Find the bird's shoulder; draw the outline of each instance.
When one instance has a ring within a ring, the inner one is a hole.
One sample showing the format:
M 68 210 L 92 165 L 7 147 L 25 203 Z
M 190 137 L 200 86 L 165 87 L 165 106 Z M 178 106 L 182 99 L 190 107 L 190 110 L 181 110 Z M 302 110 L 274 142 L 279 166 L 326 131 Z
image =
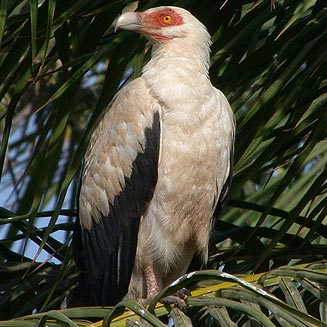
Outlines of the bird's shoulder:
M 100 120 L 110 120 L 111 124 L 115 126 L 118 121 L 124 121 L 139 120 L 140 115 L 145 115 L 150 114 L 157 110 L 158 110 L 158 104 L 156 100 L 153 96 L 150 88 L 142 77 L 139 77 L 125 84 L 116 94 L 111 102 L 108 106 Z

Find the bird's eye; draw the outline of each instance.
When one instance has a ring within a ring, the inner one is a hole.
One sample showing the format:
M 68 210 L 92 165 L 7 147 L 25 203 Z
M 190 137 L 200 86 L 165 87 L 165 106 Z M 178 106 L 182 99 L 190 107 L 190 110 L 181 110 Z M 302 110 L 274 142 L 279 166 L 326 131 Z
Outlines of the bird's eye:
M 173 20 L 173 17 L 170 15 L 163 15 L 161 18 L 164 23 L 167 24 L 171 24 Z

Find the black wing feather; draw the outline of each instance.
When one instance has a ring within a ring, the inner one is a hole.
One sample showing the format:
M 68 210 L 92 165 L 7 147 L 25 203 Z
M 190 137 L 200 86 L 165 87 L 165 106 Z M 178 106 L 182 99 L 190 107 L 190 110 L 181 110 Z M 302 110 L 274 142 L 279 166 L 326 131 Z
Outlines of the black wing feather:
M 145 130 L 145 148 L 143 153 L 139 153 L 133 163 L 131 176 L 125 179 L 125 189 L 115 197 L 113 206 L 110 203 L 110 211 L 108 216 L 103 216 L 99 223 L 94 223 L 91 230 L 82 229 L 78 220 L 73 237 L 73 245 L 75 261 L 80 270 L 79 285 L 69 296 L 67 300 L 67 306 L 114 305 L 120 301 L 127 292 L 133 268 L 137 244 L 138 231 L 140 219 L 152 198 L 157 179 L 160 138 L 160 124 L 159 113 L 155 112 L 153 119 L 152 127 Z

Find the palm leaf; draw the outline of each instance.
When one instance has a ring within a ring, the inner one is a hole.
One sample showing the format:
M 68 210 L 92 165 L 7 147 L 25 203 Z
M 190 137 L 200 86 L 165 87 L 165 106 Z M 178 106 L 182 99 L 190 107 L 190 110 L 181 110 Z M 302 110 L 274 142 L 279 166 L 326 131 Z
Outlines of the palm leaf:
M 327 326 L 324 312 L 315 311 L 316 317 L 308 314 L 308 310 L 312 311 L 311 306 L 313 302 L 316 308 L 326 308 L 327 294 L 325 288 L 327 277 L 327 262 L 318 262 L 311 265 L 305 265 L 292 267 L 288 266 L 278 268 L 269 272 L 245 277 L 238 277 L 222 272 L 211 270 L 190 273 L 184 276 L 158 294 L 147 309 L 133 300 L 124 300 L 112 309 L 107 308 L 85 308 L 67 309 L 60 311 L 51 311 L 46 313 L 33 315 L 5 322 L 0 322 L 0 326 L 16 326 L 18 322 L 23 326 L 28 326 L 30 322 L 37 322 L 41 326 L 50 321 L 55 326 L 124 326 L 133 326 L 137 323 L 142 325 L 144 320 L 154 326 L 167 326 L 159 319 L 170 319 L 178 326 L 187 326 L 194 325 L 209 326 L 213 325 L 224 326 L 236 326 L 240 324 L 253 323 L 268 327 L 279 326 L 315 326 L 320 327 Z M 198 283 L 196 288 L 187 299 L 187 310 L 183 313 L 178 309 L 156 304 L 158 300 L 194 283 Z M 92 324 L 80 319 L 92 318 L 105 319 Z M 208 283 L 212 285 L 204 286 Z

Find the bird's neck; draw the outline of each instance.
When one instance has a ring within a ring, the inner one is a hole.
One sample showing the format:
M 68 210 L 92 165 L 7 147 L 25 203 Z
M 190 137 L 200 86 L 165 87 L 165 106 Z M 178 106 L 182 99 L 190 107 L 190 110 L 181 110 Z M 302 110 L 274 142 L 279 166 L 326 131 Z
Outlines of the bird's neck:
M 175 64 L 173 65 L 179 64 L 185 67 L 185 69 L 190 69 L 198 73 L 208 75 L 209 64 L 210 58 L 209 45 L 195 45 L 191 43 L 183 42 L 183 40 L 173 40 L 155 44 L 154 44 L 152 48 L 152 54 L 151 59 L 144 69 L 155 67 L 158 69 L 164 69 L 171 63 Z
M 153 48 L 151 60 L 147 63 L 143 70 L 142 77 L 148 86 L 151 93 L 163 106 L 164 110 L 163 117 L 165 124 L 179 125 L 181 129 L 182 127 L 189 131 L 191 122 L 190 119 L 194 120 L 195 125 L 201 121 L 205 120 L 208 115 L 205 106 L 194 106 L 194 99 L 201 104 L 208 100 L 208 96 L 212 91 L 212 85 L 208 77 L 209 50 L 204 51 L 200 48 L 191 50 L 186 47 L 160 46 Z

